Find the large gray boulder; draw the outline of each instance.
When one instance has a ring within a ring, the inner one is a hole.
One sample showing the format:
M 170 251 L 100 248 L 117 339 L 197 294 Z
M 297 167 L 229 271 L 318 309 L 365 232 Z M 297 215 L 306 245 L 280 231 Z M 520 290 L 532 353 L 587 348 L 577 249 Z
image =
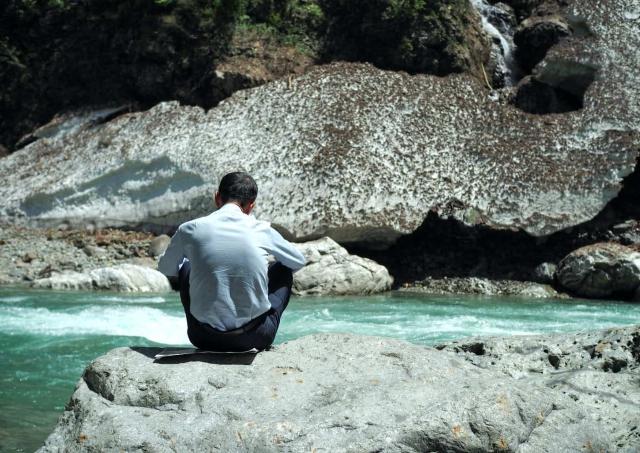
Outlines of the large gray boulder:
M 32 287 L 60 290 L 107 290 L 125 292 L 166 292 L 171 290 L 170 285 L 166 277 L 156 270 L 143 266 L 132 264 L 121 264 L 114 266 L 94 269 L 86 273 L 74 272 L 66 272 L 54 274 L 47 278 L 38 279 L 33 282 Z
M 241 168 L 254 174 L 260 187 L 257 216 L 274 222 L 297 238 L 313 238 L 328 235 L 339 242 L 362 241 L 375 235 L 377 242 L 389 242 L 421 225 L 429 210 L 473 224 L 524 230 L 534 235 L 545 235 L 592 219 L 619 191 L 621 182 L 634 168 L 640 147 L 639 34 L 631 0 L 573 0 L 566 11 L 572 17 L 585 19 L 591 35 L 569 38 L 552 48 L 537 74 L 540 81 L 566 90 L 578 85 L 585 91 L 582 110 L 560 115 L 530 115 L 491 95 L 481 82 L 467 75 L 439 77 L 390 72 L 359 64 L 337 64 L 319 67 L 302 76 L 239 92 L 211 110 L 165 102 L 146 112 L 123 115 L 107 123 L 59 137 L 42 138 L 1 161 L 0 218 L 20 222 L 142 226 L 157 230 L 169 230 L 178 224 L 213 209 L 211 195 L 222 174 Z M 594 82 L 587 86 L 574 83 L 577 79 Z
M 609 436 L 612 442 L 606 451 L 627 452 L 640 452 L 640 433 L 637 428 L 640 423 L 640 388 L 638 384 L 640 377 L 640 326 L 574 334 L 496 338 L 465 339 L 442 345 L 436 348 L 455 352 L 462 358 L 482 369 L 498 370 L 521 381 L 532 381 L 543 384 L 552 391 L 562 392 L 578 403 L 594 417 L 600 420 L 602 433 Z M 571 451 L 559 447 L 555 451 Z
M 630 298 L 634 292 L 640 285 L 640 252 L 633 248 L 615 243 L 599 243 L 580 248 L 567 255 L 559 264 L 556 271 L 556 278 L 559 284 L 570 292 L 580 296 L 592 298 L 607 298 L 616 297 Z
M 307 265 L 294 274 L 294 280 L 293 293 L 300 295 L 337 295 L 360 294 L 371 294 L 389 290 L 394 280 L 385 267 L 369 259 L 350 254 L 342 247 L 330 238 L 326 237 L 321 239 L 304 243 L 296 244 L 307 260 Z
M 592 407 L 537 379 L 515 379 L 499 371 L 482 368 L 451 351 L 439 351 L 396 340 L 349 335 L 320 335 L 307 336 L 254 356 L 211 356 L 154 363 L 152 357 L 157 348 L 118 348 L 90 363 L 53 432 L 41 452 L 106 451 L 266 451 L 303 452 L 316 451 L 349 452 L 370 451 L 393 452 L 443 451 L 454 452 L 492 452 L 496 451 L 539 452 L 581 451 L 587 446 L 595 451 L 632 451 L 640 445 L 627 425 L 612 426 L 612 398 L 602 393 L 611 411 L 600 410 L 594 413 Z M 617 417 L 628 422 L 629 405 L 624 402 Z M 627 388 L 633 391 L 633 382 L 626 383 Z M 633 403 L 638 396 L 627 397 Z M 628 437 L 620 437 L 626 428 Z

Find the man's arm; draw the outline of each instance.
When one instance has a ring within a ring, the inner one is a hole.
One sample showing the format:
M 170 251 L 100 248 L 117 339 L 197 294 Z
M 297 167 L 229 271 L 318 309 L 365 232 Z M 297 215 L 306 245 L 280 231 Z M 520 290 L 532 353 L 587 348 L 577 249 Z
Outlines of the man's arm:
M 268 242 L 267 251 L 275 257 L 277 261 L 289 268 L 294 272 L 302 268 L 306 264 L 306 260 L 303 254 L 291 243 L 283 238 L 276 230 L 269 226 L 265 232 L 268 237 Z
M 180 228 L 178 228 L 165 252 L 160 256 L 158 264 L 158 270 L 166 276 L 169 277 L 177 277 L 179 272 L 179 266 L 183 261 L 184 257 L 183 242 L 182 238 L 183 234 Z

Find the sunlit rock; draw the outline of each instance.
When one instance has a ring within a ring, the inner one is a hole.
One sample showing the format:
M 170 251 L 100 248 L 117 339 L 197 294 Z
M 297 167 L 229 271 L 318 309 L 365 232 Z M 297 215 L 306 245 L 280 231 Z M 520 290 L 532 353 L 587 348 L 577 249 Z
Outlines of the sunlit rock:
M 560 262 L 555 273 L 558 284 L 575 294 L 583 297 L 604 298 L 622 297 L 629 298 L 640 285 L 640 253 L 634 248 L 614 243 L 600 243 L 581 248 L 571 253 Z
M 632 381 L 588 397 L 575 401 L 569 393 L 576 392 L 570 385 L 550 384 L 537 373 L 527 373 L 528 379 L 516 379 L 490 367 L 479 367 L 463 354 L 427 348 L 396 340 L 353 335 L 323 334 L 303 337 L 254 356 L 202 356 L 158 363 L 152 360 L 157 348 L 118 348 L 97 359 L 88 366 L 56 427 L 40 452 L 69 451 L 137 450 L 142 445 L 152 445 L 155 451 L 273 451 L 306 452 L 323 449 L 330 451 L 425 451 L 486 452 L 505 451 L 536 452 L 581 451 L 586 444 L 597 452 L 613 445 L 631 449 L 639 445 L 631 427 L 638 402 L 634 393 L 615 400 L 607 392 L 634 388 Z M 524 340 L 523 352 L 535 348 L 542 339 L 534 337 Z M 592 370 L 586 355 L 580 371 L 610 376 L 602 370 Z M 579 372 L 557 380 L 580 380 Z M 573 335 L 572 341 L 582 345 L 582 337 Z M 603 401 L 598 407 L 588 402 L 597 398 Z M 592 386 L 580 382 L 580 388 L 596 389 Z M 618 376 L 628 376 L 626 367 Z
M 147 267 L 131 264 L 122 264 L 114 266 L 95 269 L 86 273 L 70 272 L 64 272 L 34 281 L 33 287 L 63 290 L 89 290 L 94 289 L 127 292 L 166 292 L 170 290 L 170 286 L 166 277 L 158 271 Z
M 393 279 L 386 268 L 369 259 L 350 254 L 342 247 L 331 239 L 326 237 L 318 240 L 295 244 L 305 257 L 308 263 L 303 268 L 294 274 L 294 293 L 301 295 L 336 295 L 359 294 L 371 294 L 389 290 L 393 282 Z

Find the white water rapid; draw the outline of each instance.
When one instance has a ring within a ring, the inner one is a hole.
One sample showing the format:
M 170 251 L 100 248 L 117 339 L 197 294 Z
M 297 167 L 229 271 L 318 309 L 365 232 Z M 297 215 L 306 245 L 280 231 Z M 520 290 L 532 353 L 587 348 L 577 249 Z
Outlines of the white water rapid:
M 491 5 L 485 0 L 470 0 L 471 4 L 480 13 L 483 28 L 492 40 L 492 53 L 491 58 L 495 63 L 495 69 L 490 73 L 486 74 L 492 84 L 496 84 L 495 88 L 512 86 L 517 82 L 519 74 L 519 69 L 514 57 L 514 52 L 515 46 L 513 41 L 514 27 L 514 23 L 513 16 L 507 11 L 495 5 Z

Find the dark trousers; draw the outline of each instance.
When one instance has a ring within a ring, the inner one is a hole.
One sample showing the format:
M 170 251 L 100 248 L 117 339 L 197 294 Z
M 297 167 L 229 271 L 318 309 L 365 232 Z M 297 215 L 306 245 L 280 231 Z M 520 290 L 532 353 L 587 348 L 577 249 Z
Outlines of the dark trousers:
M 272 264 L 268 270 L 268 298 L 271 304 L 271 309 L 266 313 L 260 316 L 257 322 L 251 321 L 249 328 L 243 327 L 230 331 L 219 331 L 208 324 L 199 321 L 191 314 L 190 307 L 189 278 L 191 267 L 188 261 L 182 265 L 179 275 L 180 296 L 187 320 L 189 341 L 198 348 L 215 351 L 243 351 L 255 348 L 261 350 L 267 349 L 274 341 L 280 323 L 281 317 L 289 302 L 293 280 L 292 270 L 278 262 Z

